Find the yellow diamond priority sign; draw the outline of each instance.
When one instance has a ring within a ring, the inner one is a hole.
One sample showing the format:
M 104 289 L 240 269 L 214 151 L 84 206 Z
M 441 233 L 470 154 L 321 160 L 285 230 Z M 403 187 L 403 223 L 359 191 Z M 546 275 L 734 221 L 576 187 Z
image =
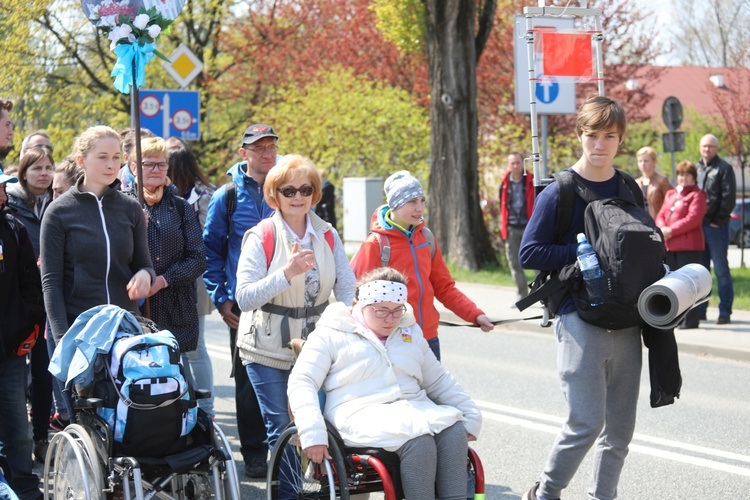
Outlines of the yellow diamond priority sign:
M 164 62 L 162 65 L 164 68 L 175 80 L 182 88 L 186 87 L 202 70 L 204 65 L 190 49 L 185 44 L 180 44 L 178 48 L 171 54 L 169 58 L 171 62 Z

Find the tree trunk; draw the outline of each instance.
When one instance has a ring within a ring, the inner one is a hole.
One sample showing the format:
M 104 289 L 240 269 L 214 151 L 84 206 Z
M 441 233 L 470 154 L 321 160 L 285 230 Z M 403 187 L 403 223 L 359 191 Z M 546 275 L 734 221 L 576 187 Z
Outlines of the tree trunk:
M 428 205 L 428 222 L 447 261 L 452 262 L 463 268 L 477 271 L 484 263 L 497 262 L 484 221 L 479 200 L 477 138 L 477 111 L 475 27 L 475 0 L 426 0 L 426 42 L 430 81 L 431 156 Z

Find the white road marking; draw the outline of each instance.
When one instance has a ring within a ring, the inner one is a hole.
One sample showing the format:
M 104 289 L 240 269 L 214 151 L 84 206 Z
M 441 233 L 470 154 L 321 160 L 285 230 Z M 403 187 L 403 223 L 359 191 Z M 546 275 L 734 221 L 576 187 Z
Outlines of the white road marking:
M 710 459 L 692 455 L 697 454 L 750 464 L 750 456 L 680 442 L 636 433 L 630 447 L 631 451 L 665 459 L 743 476 L 750 477 L 750 468 L 725 463 Z M 557 435 L 565 419 L 555 416 L 483 401 L 475 400 L 483 412 L 484 418 L 506 424 Z M 658 447 L 664 447 L 679 451 L 664 450 Z

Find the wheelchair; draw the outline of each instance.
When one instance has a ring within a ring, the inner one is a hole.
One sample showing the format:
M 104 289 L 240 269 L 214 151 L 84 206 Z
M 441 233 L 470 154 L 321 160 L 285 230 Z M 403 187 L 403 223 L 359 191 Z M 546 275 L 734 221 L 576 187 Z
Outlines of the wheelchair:
M 230 445 L 219 426 L 202 410 L 198 408 L 198 421 L 189 436 L 190 445 L 183 451 L 165 457 L 146 457 L 118 456 L 115 452 L 114 440 L 111 427 L 94 411 L 103 401 L 93 398 L 80 398 L 75 401 L 77 423 L 71 424 L 52 437 L 44 464 L 44 499 L 96 500 L 103 499 L 145 500 L 157 497 L 165 500 L 210 498 L 240 500 L 239 481 Z
M 96 398 L 79 398 L 75 400 L 76 422 L 54 435 L 50 442 L 44 465 L 43 483 L 45 499 L 88 500 L 110 499 L 145 500 L 156 498 L 165 500 L 222 499 L 239 500 L 240 494 L 238 477 L 230 446 L 223 432 L 209 416 L 199 408 L 196 426 L 189 435 L 189 445 L 182 451 L 165 457 L 142 457 L 120 456 L 116 453 L 112 429 L 95 411 L 104 401 Z M 196 397 L 206 397 L 211 392 L 196 390 Z
M 267 496 L 268 500 L 311 499 L 347 500 L 353 495 L 383 492 L 385 500 L 399 500 L 404 498 L 400 487 L 399 460 L 395 453 L 376 448 L 353 448 L 345 446 L 340 434 L 330 423 L 326 422 L 331 460 L 326 460 L 320 465 L 308 460 L 301 447 L 297 429 L 292 422 L 281 435 L 271 455 L 267 478 Z M 467 500 L 481 500 L 485 498 L 484 470 L 478 454 L 470 446 L 467 458 Z

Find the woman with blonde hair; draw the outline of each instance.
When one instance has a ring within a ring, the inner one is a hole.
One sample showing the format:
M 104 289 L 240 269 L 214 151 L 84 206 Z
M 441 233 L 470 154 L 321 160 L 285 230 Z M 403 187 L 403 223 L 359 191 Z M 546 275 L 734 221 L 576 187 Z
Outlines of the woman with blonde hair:
M 286 393 L 288 376 L 295 360 L 289 344 L 292 339 L 305 338 L 315 329 L 315 323 L 327 306 L 332 291 L 337 300 L 351 306 L 354 297 L 355 281 L 343 245 L 336 230 L 310 210 L 321 198 L 321 178 L 313 162 L 299 155 L 285 155 L 269 173 L 264 184 L 265 203 L 276 210 L 273 216 L 262 221 L 245 235 L 239 260 L 235 298 L 242 312 L 239 323 L 237 347 L 256 394 L 267 429 L 268 445 L 272 449 L 289 420 Z
M 667 178 L 656 171 L 657 157 L 656 151 L 651 147 L 643 147 L 637 151 L 636 155 L 638 167 L 642 175 L 635 180 L 641 188 L 643 192 L 646 207 L 651 217 L 655 219 L 662 206 L 666 193 L 673 187 Z
M 130 311 L 138 311 L 138 300 L 147 296 L 155 277 L 146 239 L 146 222 L 141 208 L 137 202 L 119 190 L 120 183 L 117 177 L 121 164 L 120 138 L 116 131 L 107 126 L 95 126 L 85 130 L 75 141 L 72 152 L 84 174 L 74 186 L 51 204 L 46 213 L 41 225 L 41 264 L 44 298 L 52 335 L 57 344 L 79 314 L 96 305 L 113 304 Z

